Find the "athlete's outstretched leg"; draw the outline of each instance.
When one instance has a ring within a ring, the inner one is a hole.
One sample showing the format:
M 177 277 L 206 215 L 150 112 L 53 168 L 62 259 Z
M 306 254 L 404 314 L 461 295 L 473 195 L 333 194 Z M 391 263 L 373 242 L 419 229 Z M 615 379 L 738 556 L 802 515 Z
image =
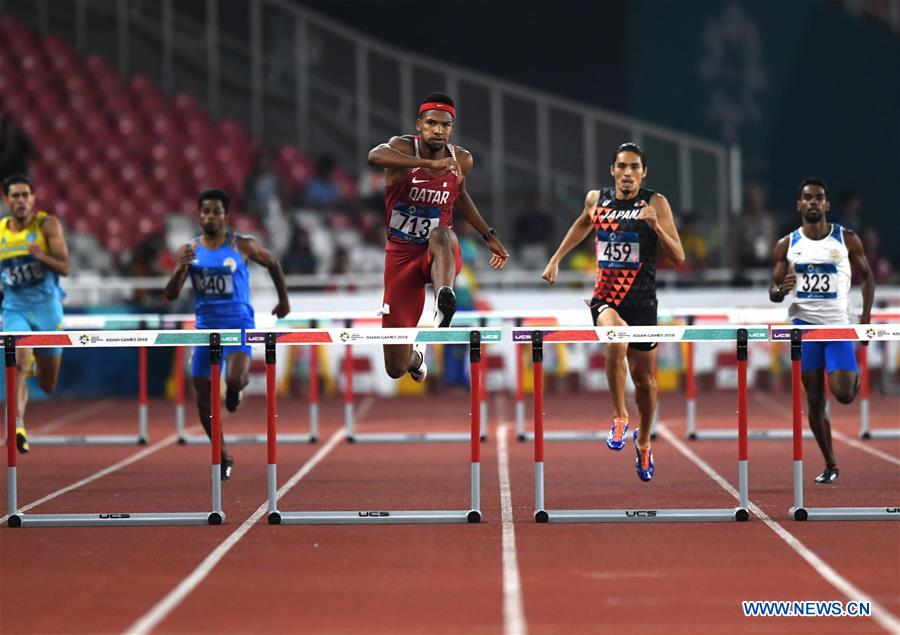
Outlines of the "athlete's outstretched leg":
M 629 348 L 627 355 L 628 364 L 635 389 L 635 399 L 640 415 L 640 428 L 638 438 L 638 445 L 643 448 L 649 446 L 657 400 L 657 386 L 654 374 L 654 369 L 656 358 L 656 348 L 647 351 Z
M 240 393 L 249 381 L 249 372 L 251 359 L 249 354 L 241 350 L 237 350 L 232 352 L 228 352 L 226 358 L 226 365 L 227 369 L 226 380 L 226 390 L 225 401 L 226 409 L 230 412 L 234 412 L 237 408 L 240 402 Z
M 836 370 L 828 373 L 828 378 L 830 391 L 839 402 L 846 405 L 852 403 L 858 393 L 859 387 L 859 373 L 847 370 Z
M 625 405 L 625 389 L 627 378 L 627 362 L 626 358 L 627 344 L 621 343 L 607 343 L 605 347 L 605 367 L 613 409 L 613 421 L 607 440 L 607 444 L 610 449 L 617 450 L 623 449 L 625 445 L 625 434 L 628 428 L 628 412 Z M 596 319 L 596 326 L 628 326 L 613 308 L 608 307 L 601 310 Z
M 20 454 L 28 453 L 30 449 L 27 439 L 24 418 L 29 395 L 27 384 L 27 380 L 32 371 L 33 348 L 17 348 L 16 353 L 16 397 L 17 401 L 16 422 L 16 445 Z
M 210 393 L 211 381 L 209 377 L 193 377 L 193 383 L 196 395 L 199 420 L 207 435 L 211 439 L 212 432 L 211 419 L 211 398 Z M 234 462 L 232 457 L 227 451 L 224 435 L 224 431 L 220 430 L 221 456 L 221 468 L 222 480 L 229 480 Z
M 802 382 L 807 395 L 809 424 L 825 461 L 825 471 L 815 480 L 819 483 L 832 483 L 837 477 L 837 471 L 832 442 L 830 421 L 826 409 L 826 397 L 824 387 L 824 368 L 805 370 L 801 373 Z

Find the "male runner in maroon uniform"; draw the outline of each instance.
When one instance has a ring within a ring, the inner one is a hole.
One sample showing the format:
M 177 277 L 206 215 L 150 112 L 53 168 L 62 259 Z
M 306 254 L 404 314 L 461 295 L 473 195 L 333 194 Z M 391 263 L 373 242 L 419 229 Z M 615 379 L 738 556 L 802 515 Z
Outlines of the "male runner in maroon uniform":
M 465 188 L 465 179 L 473 167 L 472 153 L 450 143 L 456 113 L 452 99 L 443 93 L 430 93 L 419 108 L 416 136 L 396 136 L 372 149 L 368 156 L 369 165 L 386 168 L 386 193 L 387 236 L 382 327 L 416 327 L 424 306 L 426 283 L 432 283 L 436 291 L 434 327 L 448 327 L 456 309 L 456 297 L 451 287 L 462 266 L 459 244 L 452 228 L 454 204 L 466 220 L 481 234 L 492 254 L 490 264 L 491 268 L 502 268 L 508 260 L 509 254 L 477 209 Z M 427 371 L 424 359 L 424 345 L 384 345 L 386 371 L 394 379 L 408 372 L 418 382 L 424 381 Z
M 615 187 L 588 191 L 582 212 L 573 224 L 542 274 L 543 278 L 552 284 L 556 280 L 560 261 L 595 228 L 597 243 L 598 277 L 590 307 L 595 326 L 624 326 L 657 325 L 656 262 L 658 248 L 677 266 L 684 261 L 684 253 L 668 201 L 660 194 L 640 187 L 647 173 L 647 166 L 642 148 L 632 143 L 625 143 L 618 148 L 610 171 L 615 181 Z M 636 451 L 636 471 L 641 480 L 650 481 L 654 468 L 650 437 L 657 396 L 656 382 L 653 373 L 656 343 L 633 342 L 627 345 L 614 343 L 606 344 L 606 371 L 614 408 L 613 423 L 606 442 L 610 449 L 621 450 L 625 444 L 624 437 L 628 427 L 628 413 L 625 406 L 626 360 L 635 386 L 635 398 L 641 418 L 639 431 L 634 432 Z

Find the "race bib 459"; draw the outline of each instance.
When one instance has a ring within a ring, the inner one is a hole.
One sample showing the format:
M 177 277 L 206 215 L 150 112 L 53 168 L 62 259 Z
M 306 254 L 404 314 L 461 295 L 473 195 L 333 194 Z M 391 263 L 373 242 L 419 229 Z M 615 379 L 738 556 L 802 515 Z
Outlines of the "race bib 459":
M 639 234 L 634 232 L 597 231 L 597 254 L 598 264 L 601 268 L 614 269 L 637 269 L 640 265 L 640 245 Z

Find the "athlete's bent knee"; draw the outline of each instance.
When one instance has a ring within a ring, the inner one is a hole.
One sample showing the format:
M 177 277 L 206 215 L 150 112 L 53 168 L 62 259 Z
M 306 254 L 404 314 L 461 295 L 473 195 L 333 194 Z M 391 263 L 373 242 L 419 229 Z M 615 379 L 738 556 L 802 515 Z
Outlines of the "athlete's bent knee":
M 429 245 L 442 248 L 452 248 L 453 242 L 453 235 L 448 228 L 442 226 L 434 229 L 429 240 Z
M 38 383 L 42 391 L 46 393 L 50 393 L 54 391 L 57 385 L 57 377 L 38 377 Z
M 638 375 L 633 375 L 632 378 L 637 393 L 652 394 L 657 389 L 657 382 L 652 372 L 647 373 L 642 373 Z
M 608 343 L 606 346 L 606 356 L 608 360 L 622 361 L 626 357 L 627 351 L 627 344 L 621 343 Z
M 405 364 L 399 363 L 393 360 L 385 360 L 385 370 L 392 379 L 400 379 L 408 370 Z

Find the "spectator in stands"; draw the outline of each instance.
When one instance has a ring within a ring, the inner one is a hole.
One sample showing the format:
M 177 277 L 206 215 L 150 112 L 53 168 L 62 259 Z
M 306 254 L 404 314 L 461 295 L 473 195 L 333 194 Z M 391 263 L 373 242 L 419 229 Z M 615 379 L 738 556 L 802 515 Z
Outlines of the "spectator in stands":
M 863 235 L 863 220 L 862 216 L 863 204 L 862 191 L 855 187 L 842 189 L 838 197 L 837 213 L 832 212 L 830 221 L 852 230 L 860 235 Z
M 35 150 L 31 140 L 25 132 L 20 128 L 11 114 L 4 114 L 0 119 L 0 179 L 13 174 L 29 174 L 28 161 L 33 155 Z
M 699 232 L 696 222 L 696 215 L 686 212 L 682 217 L 682 226 L 679 232 L 681 237 L 682 243 L 685 253 L 685 262 L 681 269 L 692 271 L 703 271 L 707 266 L 708 250 L 708 244 L 707 239 Z
M 311 247 L 309 233 L 302 227 L 299 226 L 294 228 L 289 246 L 281 260 L 285 274 L 314 274 L 317 272 L 318 260 Z
M 351 273 L 351 261 L 349 249 L 341 245 L 335 249 L 329 272 L 333 276 L 346 276 Z M 326 287 L 326 291 L 333 291 L 352 292 L 356 291 L 356 286 L 351 283 L 343 282 L 339 282 Z
M 555 222 L 545 198 L 538 196 L 533 201 L 529 208 L 518 215 L 514 220 L 513 241 L 518 249 L 519 257 L 523 265 L 535 268 L 542 267 L 547 260 L 554 236 Z
M 165 276 L 173 269 L 176 263 L 173 256 L 168 250 L 165 243 L 165 237 L 158 232 L 146 237 L 133 251 L 126 275 L 137 277 L 148 277 Z M 132 298 L 132 302 L 142 308 L 150 308 L 155 311 L 163 304 L 164 294 L 161 290 L 135 289 Z
M 252 168 L 245 181 L 245 214 L 261 220 L 266 219 L 272 206 L 280 204 L 282 190 L 282 185 L 279 177 L 272 168 L 270 159 L 266 153 L 261 151 L 255 155 Z
M 736 286 L 748 286 L 751 282 L 747 275 L 747 269 L 768 268 L 770 257 L 771 245 L 775 244 L 777 227 L 774 214 L 766 208 L 766 192 L 761 186 L 749 186 L 746 191 L 744 209 L 732 225 L 732 235 L 730 240 L 733 272 L 732 284 Z
M 323 208 L 338 206 L 342 201 L 340 190 L 334 177 L 334 172 L 336 165 L 335 159 L 329 155 L 323 155 L 317 161 L 314 175 L 306 185 L 302 198 L 302 204 L 310 207 Z
M 374 212 L 379 215 L 380 223 L 379 229 L 383 235 L 383 219 L 385 212 L 385 201 L 384 197 L 385 193 L 386 182 L 384 170 L 376 168 L 370 168 L 365 179 L 361 180 L 359 190 L 359 201 L 360 207 L 363 212 Z
M 880 236 L 878 230 L 873 226 L 868 226 L 862 232 L 861 237 L 863 245 L 863 250 L 868 261 L 875 280 L 876 284 L 889 284 L 893 283 L 894 274 L 892 263 L 880 252 Z M 861 279 L 855 274 L 852 281 L 855 283 L 861 283 Z

